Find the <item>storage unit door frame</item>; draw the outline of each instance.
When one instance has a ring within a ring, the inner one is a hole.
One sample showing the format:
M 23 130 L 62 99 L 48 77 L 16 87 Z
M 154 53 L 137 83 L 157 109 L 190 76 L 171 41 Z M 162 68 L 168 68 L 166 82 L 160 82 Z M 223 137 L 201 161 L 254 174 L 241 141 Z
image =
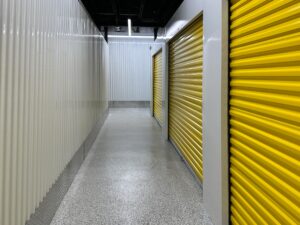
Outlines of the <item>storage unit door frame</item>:
M 282 0 L 271 1 L 263 0 L 252 1 L 241 0 L 232 2 L 230 10 L 230 104 L 229 108 L 230 118 L 230 202 L 231 220 L 232 224 L 259 224 L 263 225 L 278 224 L 300 224 L 300 1 Z
M 169 97 L 168 104 L 169 104 L 168 119 L 169 138 L 184 158 L 199 180 L 202 182 L 203 178 L 202 161 L 202 78 L 203 44 L 203 17 L 202 14 L 198 16 L 177 35 L 169 41 L 169 84 L 168 93 Z
M 162 70 L 162 49 L 161 49 L 152 57 L 153 59 L 153 115 L 160 125 L 162 125 L 163 120 L 162 99 L 162 95 L 163 87 L 162 83 L 163 79 Z

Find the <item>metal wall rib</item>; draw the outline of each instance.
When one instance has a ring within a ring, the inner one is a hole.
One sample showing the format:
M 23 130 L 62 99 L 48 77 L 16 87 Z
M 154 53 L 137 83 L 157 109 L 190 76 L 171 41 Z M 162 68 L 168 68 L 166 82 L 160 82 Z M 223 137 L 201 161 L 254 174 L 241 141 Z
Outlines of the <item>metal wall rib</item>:
M 203 179 L 202 162 L 202 63 L 203 41 L 203 22 L 202 15 L 190 25 L 182 32 L 169 42 L 169 135 L 172 140 L 177 146 L 197 176 L 201 180 Z
M 153 109 L 154 117 L 156 118 L 160 125 L 162 125 L 163 119 L 162 106 L 163 102 L 162 97 L 162 52 L 161 50 L 153 56 Z
M 271 1 L 263 0 L 251 1 L 241 0 L 231 5 L 230 46 L 230 79 L 230 145 L 231 217 L 232 224 L 300 224 L 300 2 L 296 0 L 285 0 Z
M 0 24 L 1 28 L 0 37 L 0 225 L 23 225 L 39 204 L 47 192 L 74 154 L 79 148 L 100 116 L 107 109 L 106 83 L 106 79 L 103 67 L 100 62 L 104 61 L 101 54 L 103 42 L 100 38 L 95 27 L 78 1 L 70 0 L 0 0 Z
M 113 40 L 109 42 L 110 71 L 110 101 L 151 101 L 151 72 L 152 74 L 151 62 L 152 58 L 149 49 L 152 43 L 150 42 L 142 42 L 142 40 L 136 41 L 124 40 Z

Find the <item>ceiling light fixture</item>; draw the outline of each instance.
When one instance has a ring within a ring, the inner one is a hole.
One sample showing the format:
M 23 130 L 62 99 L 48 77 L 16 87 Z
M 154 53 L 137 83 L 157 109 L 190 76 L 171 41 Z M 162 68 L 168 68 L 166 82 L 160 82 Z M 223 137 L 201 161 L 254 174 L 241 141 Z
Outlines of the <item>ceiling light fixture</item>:
M 131 19 L 128 19 L 128 36 L 131 36 L 132 26 Z
M 120 38 L 127 39 L 125 38 L 130 39 L 153 39 L 153 36 L 132 36 L 128 37 L 130 36 L 120 35 L 108 35 L 109 38 L 114 38 L 118 39 L 118 38 L 122 39 Z M 160 40 L 166 39 L 162 36 L 158 37 L 156 38 L 158 39 L 162 39 Z

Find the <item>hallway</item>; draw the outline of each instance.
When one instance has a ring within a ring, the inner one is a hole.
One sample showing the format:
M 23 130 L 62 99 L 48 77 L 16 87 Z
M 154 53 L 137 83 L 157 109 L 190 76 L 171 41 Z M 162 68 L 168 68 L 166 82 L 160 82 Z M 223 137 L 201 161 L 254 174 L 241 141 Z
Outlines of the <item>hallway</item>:
M 211 225 L 210 221 L 202 204 L 202 195 L 201 190 L 195 180 L 171 145 L 162 140 L 160 128 L 157 123 L 151 116 L 148 109 L 112 109 L 90 152 L 79 171 L 50 225 L 153 225 Z
M 161 1 L 133 0 L 0 0 L 0 225 L 223 225 L 300 225 L 300 0 L 254 0 L 165 0 Z

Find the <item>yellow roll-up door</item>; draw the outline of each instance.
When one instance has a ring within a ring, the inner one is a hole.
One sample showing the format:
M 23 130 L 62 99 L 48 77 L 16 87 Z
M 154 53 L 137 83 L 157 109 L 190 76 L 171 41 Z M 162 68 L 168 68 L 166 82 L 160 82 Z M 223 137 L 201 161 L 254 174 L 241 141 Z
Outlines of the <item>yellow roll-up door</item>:
M 153 60 L 153 109 L 154 117 L 156 118 L 160 125 L 161 125 L 163 120 L 162 109 L 162 52 L 161 50 L 156 54 L 154 55 Z
M 190 25 L 170 41 L 169 46 L 169 137 L 174 144 L 175 144 L 200 180 L 203 178 L 202 165 L 202 63 L 203 41 L 203 33 L 202 16 L 198 18 Z
M 284 225 L 295 224 L 300 224 L 300 0 L 257 0 L 253 1 L 242 0 L 231 3 L 230 47 L 230 146 L 231 218 L 232 224 L 257 224 L 261 225 L 280 224 Z

